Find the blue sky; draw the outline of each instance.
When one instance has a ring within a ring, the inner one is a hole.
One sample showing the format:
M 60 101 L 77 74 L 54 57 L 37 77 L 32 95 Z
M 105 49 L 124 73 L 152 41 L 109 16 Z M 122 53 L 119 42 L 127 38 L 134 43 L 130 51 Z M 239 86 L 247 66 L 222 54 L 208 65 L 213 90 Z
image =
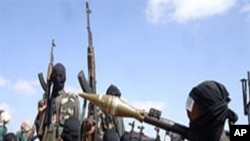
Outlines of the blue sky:
M 243 114 L 242 93 L 240 79 L 246 76 L 249 69 L 250 51 L 250 0 L 244 0 L 132 0 L 120 1 L 110 0 L 106 1 L 96 0 L 89 0 L 91 11 L 91 25 L 95 50 L 96 63 L 97 93 L 104 93 L 110 84 L 118 85 L 122 93 L 122 97 L 132 105 L 147 110 L 151 107 L 161 109 L 164 117 L 186 125 L 188 124 L 185 108 L 186 99 L 192 87 L 205 80 L 216 80 L 224 84 L 230 93 L 232 101 L 229 105 L 239 116 L 238 124 L 247 124 L 247 118 Z M 80 70 L 87 71 L 86 59 L 87 43 L 85 0 L 37 0 L 33 1 L 29 0 L 1 0 L 0 6 L 0 108 L 8 110 L 12 117 L 8 126 L 10 131 L 17 131 L 22 121 L 26 119 L 33 121 L 37 110 L 37 102 L 42 96 L 43 92 L 37 78 L 39 72 L 46 74 L 48 65 L 52 39 L 55 39 L 56 45 L 54 52 L 55 62 L 63 62 L 67 69 L 66 91 L 81 92 L 80 86 L 77 79 L 77 75 Z M 143 124 L 148 127 L 144 131 L 154 137 L 154 127 Z M 127 123 L 133 119 L 126 119 Z

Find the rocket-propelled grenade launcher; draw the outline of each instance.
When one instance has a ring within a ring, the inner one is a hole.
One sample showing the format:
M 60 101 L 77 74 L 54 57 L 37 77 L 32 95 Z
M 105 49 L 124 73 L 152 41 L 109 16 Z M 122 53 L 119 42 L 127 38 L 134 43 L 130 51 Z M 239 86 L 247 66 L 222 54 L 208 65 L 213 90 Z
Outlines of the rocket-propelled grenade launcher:
M 122 99 L 115 96 L 107 95 L 102 95 L 85 93 L 81 93 L 78 95 L 88 100 L 97 106 L 103 111 L 114 116 L 116 116 L 134 118 L 140 121 L 140 122 L 144 122 L 161 128 L 165 130 L 175 132 L 187 139 L 189 139 L 188 134 L 187 136 L 188 129 L 186 126 L 179 124 L 167 119 L 161 118 L 161 111 L 151 108 L 149 112 L 148 113 L 143 110 L 138 109 L 130 105 Z

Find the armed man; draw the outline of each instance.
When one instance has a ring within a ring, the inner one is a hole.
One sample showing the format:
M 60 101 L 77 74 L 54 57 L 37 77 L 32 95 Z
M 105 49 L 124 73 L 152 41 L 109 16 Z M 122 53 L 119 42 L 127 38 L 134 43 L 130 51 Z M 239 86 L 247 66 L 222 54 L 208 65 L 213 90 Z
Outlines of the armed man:
M 102 112 L 100 114 L 100 118 L 99 122 L 104 136 L 112 136 L 107 134 L 111 134 L 113 131 L 113 134 L 117 134 L 119 137 L 120 139 L 123 134 L 124 134 L 125 130 L 124 122 L 122 117 L 116 117 L 106 113 Z M 114 85 L 113 84 L 109 86 L 106 92 L 107 95 L 115 96 L 120 98 L 121 97 L 121 93 L 119 89 Z M 107 131 L 110 130 L 112 131 Z
M 119 137 L 120 139 L 121 137 L 125 132 L 125 129 L 124 122 L 122 117 L 117 117 L 110 115 L 105 114 L 111 118 L 114 126 L 114 128 L 117 133 Z M 115 96 L 120 98 L 122 94 L 121 93 L 117 86 L 116 86 L 112 84 L 112 85 L 109 86 L 106 92 L 107 95 Z
M 137 109 L 131 106 L 121 99 L 116 98 L 112 96 L 102 95 L 84 94 L 78 94 L 87 99 L 93 103 L 98 106 L 104 111 L 114 116 L 129 117 L 135 118 L 140 121 L 156 126 L 168 131 L 174 132 L 191 141 L 228 141 L 230 140 L 225 131 L 224 128 L 226 120 L 228 120 L 228 124 L 233 124 L 237 121 L 238 117 L 228 106 L 230 100 L 228 91 L 224 85 L 216 81 L 205 81 L 192 88 L 187 100 L 186 109 L 189 120 L 189 127 L 185 126 L 164 118 L 161 118 L 161 112 L 155 109 L 150 109 L 149 114 L 143 110 Z
M 53 67 L 52 73 L 50 77 L 51 82 L 53 86 L 52 89 L 51 97 L 47 99 L 43 99 L 39 101 L 39 107 L 38 114 L 36 120 L 36 127 L 39 137 L 40 141 L 53 141 L 58 140 L 63 130 L 63 127 L 65 120 L 71 116 L 75 116 L 75 117 L 79 118 L 79 111 L 80 113 L 79 104 L 79 100 L 77 95 L 72 93 L 68 93 L 64 90 L 64 86 L 66 79 L 66 69 L 64 65 L 60 63 L 56 63 Z M 41 116 L 44 115 L 45 113 L 45 116 Z
M 71 116 L 65 121 L 62 133 L 60 136 L 59 140 L 56 141 L 80 141 L 80 128 L 81 124 L 80 123 L 79 118 L 78 118 L 74 116 Z
M 84 132 L 85 134 L 88 133 L 90 134 L 96 130 L 97 130 L 98 138 L 98 140 L 108 141 L 112 139 L 114 141 L 119 141 L 121 136 L 124 134 L 125 130 L 124 122 L 122 117 L 116 117 L 109 114 L 101 111 L 102 110 L 98 110 L 98 125 L 98 129 L 95 128 L 96 121 L 92 118 L 94 117 L 89 117 L 86 119 L 85 120 L 83 125 L 85 126 Z M 114 96 L 118 98 L 122 97 L 121 96 L 121 93 L 119 89 L 114 85 L 110 85 L 106 91 L 106 95 Z M 88 124 L 88 128 L 87 126 Z
M 193 141 L 229 141 L 229 138 L 224 130 L 225 121 L 228 119 L 228 124 L 233 124 L 237 121 L 238 117 L 229 107 L 228 109 L 228 104 L 230 101 L 229 94 L 225 86 L 219 82 L 213 81 L 204 81 L 192 89 L 187 100 L 187 113 L 189 120 L 189 131 L 187 136 Z

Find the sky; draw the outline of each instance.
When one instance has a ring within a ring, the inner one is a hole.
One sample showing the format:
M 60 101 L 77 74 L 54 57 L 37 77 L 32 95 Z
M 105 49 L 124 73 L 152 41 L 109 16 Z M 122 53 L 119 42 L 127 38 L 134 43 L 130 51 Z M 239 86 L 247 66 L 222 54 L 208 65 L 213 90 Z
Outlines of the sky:
M 240 79 L 247 77 L 247 73 L 250 69 L 250 0 L 128 0 L 124 1 L 110 0 L 89 0 L 89 5 L 92 12 L 90 16 L 95 52 L 96 68 L 97 92 L 103 95 L 110 84 L 114 84 L 119 87 L 123 99 L 133 106 L 147 111 L 152 107 L 161 110 L 163 117 L 188 126 L 188 120 L 185 108 L 188 94 L 193 87 L 206 80 L 215 80 L 224 84 L 229 92 L 231 100 L 228 106 L 237 113 L 239 118 L 236 124 L 248 124 L 247 118 L 243 113 L 242 91 Z M 56 47 L 54 51 L 54 63 L 60 62 L 64 64 L 67 70 L 66 90 L 80 94 L 81 90 L 76 75 L 83 69 L 87 75 L 87 50 L 88 42 L 87 37 L 85 0 L 0 0 L 0 109 L 4 109 L 10 113 L 12 119 L 8 125 L 9 131 L 15 132 L 19 129 L 21 122 L 27 119 L 33 122 L 37 111 L 37 101 L 42 98 L 43 91 L 39 83 L 37 74 L 41 72 L 46 76 L 48 64 L 50 59 L 51 41 L 55 39 Z M 137 126 L 143 125 L 147 128 L 143 131 L 151 137 L 155 136 L 154 126 L 139 122 L 135 120 Z M 130 130 L 128 123 L 135 119 L 125 118 L 126 129 Z M 162 129 L 160 132 L 162 139 L 165 133 Z

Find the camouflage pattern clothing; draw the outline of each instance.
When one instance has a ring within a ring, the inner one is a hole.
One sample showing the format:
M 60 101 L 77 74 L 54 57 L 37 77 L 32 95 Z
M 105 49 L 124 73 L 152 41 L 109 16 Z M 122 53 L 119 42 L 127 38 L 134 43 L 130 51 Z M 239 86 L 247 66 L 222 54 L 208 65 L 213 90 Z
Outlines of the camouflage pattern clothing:
M 92 134 L 93 134 L 94 131 L 97 131 L 97 140 L 100 141 L 105 141 L 105 139 L 110 140 L 111 138 L 113 139 L 118 136 L 118 140 L 124 134 L 125 130 L 124 122 L 122 117 L 116 117 L 109 114 L 102 112 L 97 106 L 96 109 L 96 115 L 97 120 L 92 118 L 94 117 L 92 116 L 87 115 L 89 116 L 82 122 L 82 128 L 81 132 L 83 140 L 87 140 L 89 139 L 88 136 Z M 120 91 L 119 90 L 116 86 L 112 84 L 107 90 L 106 93 L 108 95 L 120 97 L 121 95 Z M 95 127 L 96 125 L 97 127 L 97 128 Z
M 110 130 L 111 129 L 115 129 L 115 130 L 119 137 L 120 137 L 124 134 L 125 130 L 125 125 L 124 127 L 123 119 L 120 117 L 116 117 L 105 113 L 100 110 L 98 112 L 99 117 L 98 124 L 98 136 L 99 134 L 100 138 L 104 138 L 103 137 L 106 131 Z
M 67 93 L 63 90 L 61 91 L 59 91 L 59 95 L 51 100 L 51 106 L 52 110 L 51 123 L 48 127 L 49 128 L 45 128 L 42 134 L 43 135 L 42 140 L 45 141 L 54 141 L 58 138 L 59 138 L 63 130 L 63 126 L 66 119 L 68 119 L 71 115 L 77 117 L 79 120 L 79 116 L 80 108 L 79 110 L 80 105 L 79 104 L 79 100 L 77 95 L 72 93 Z M 36 129 L 38 130 L 41 125 L 42 121 L 38 114 L 36 121 L 37 127 Z
M 124 134 L 125 130 L 124 122 L 122 117 L 116 117 L 109 114 L 104 113 L 101 111 L 99 111 L 99 119 L 98 124 L 100 136 L 103 137 L 106 131 L 110 130 L 111 129 L 115 129 L 115 132 L 118 134 L 119 138 Z M 109 95 L 121 98 L 121 93 L 119 89 L 116 85 L 112 84 L 111 84 L 106 91 L 106 94 Z

